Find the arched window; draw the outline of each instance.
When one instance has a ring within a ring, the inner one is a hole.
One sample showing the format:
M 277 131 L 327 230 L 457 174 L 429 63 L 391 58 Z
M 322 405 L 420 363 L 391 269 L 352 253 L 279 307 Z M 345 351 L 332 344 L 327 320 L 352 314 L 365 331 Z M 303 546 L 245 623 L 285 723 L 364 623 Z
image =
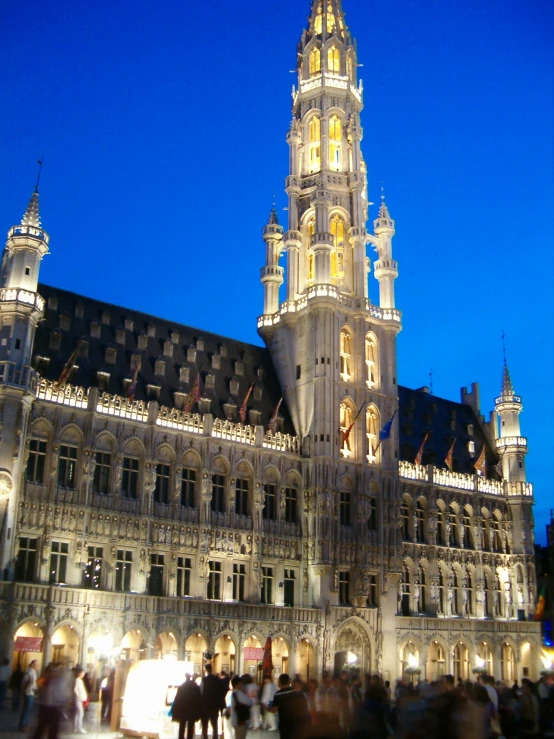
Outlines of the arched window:
M 460 589 L 461 585 L 460 578 L 458 571 L 454 568 L 452 572 L 453 599 L 452 602 L 452 615 L 461 615 L 461 596 Z
M 312 282 L 315 278 L 315 258 L 314 253 L 312 249 L 312 238 L 315 232 L 315 218 L 313 215 L 308 221 L 307 225 L 308 245 L 308 275 L 307 279 Z
M 339 171 L 341 166 L 342 138 L 342 122 L 338 116 L 334 115 L 329 119 L 329 165 L 332 170 Z
M 341 379 L 346 382 L 352 379 L 352 361 L 351 338 L 350 334 L 346 329 L 342 329 L 340 335 L 340 373 Z
M 377 461 L 377 455 L 379 447 L 379 433 L 380 429 L 379 412 L 375 405 L 369 405 L 366 412 L 366 433 L 368 444 L 368 448 L 367 461 L 371 464 L 375 464 Z
M 464 548 L 469 549 L 475 549 L 474 540 L 471 516 L 469 510 L 465 508 L 462 515 L 463 539 Z
M 410 534 L 410 507 L 405 499 L 400 506 L 401 526 L 402 538 L 404 541 L 408 541 L 411 539 Z
M 425 543 L 425 522 L 426 512 L 423 503 L 419 500 L 416 505 L 416 539 L 418 543 Z
M 309 151 L 309 168 L 310 172 L 320 171 L 321 165 L 321 120 L 319 116 L 315 115 L 311 117 L 308 125 Z
M 486 642 L 481 642 L 477 649 L 477 655 L 481 663 L 482 668 L 485 670 L 488 675 L 493 675 L 493 657 L 492 652 L 490 648 Z
M 483 514 L 481 534 L 482 542 L 482 551 L 490 551 L 490 535 L 489 531 L 490 527 L 490 521 L 488 511 L 483 510 Z
M 315 34 L 317 35 L 322 35 L 323 21 L 322 8 L 321 3 L 318 8 L 317 13 L 315 20 Z
M 467 647 L 462 643 L 457 643 L 454 648 L 454 676 L 457 682 L 460 678 L 463 682 L 469 680 L 469 653 Z
M 313 47 L 309 54 L 309 73 L 311 77 L 317 74 L 321 71 L 321 50 L 317 47 Z
M 401 593 L 401 612 L 403 616 L 410 616 L 411 614 L 410 604 L 411 588 L 411 575 L 409 567 L 405 564 L 404 564 L 402 572 Z
M 443 568 L 439 566 L 439 579 L 438 583 L 439 595 L 438 601 L 439 607 L 439 613 L 444 614 L 446 613 L 446 602 L 447 598 L 446 585 L 446 579 Z
M 460 545 L 460 541 L 458 525 L 458 518 L 456 508 L 451 504 L 449 515 L 450 531 L 450 535 L 448 545 L 457 547 Z
M 492 522 L 492 531 L 493 547 L 493 551 L 500 554 L 503 550 L 502 545 L 502 539 L 500 531 L 500 523 L 497 518 L 493 518 L 491 524 Z
M 494 601 L 493 580 L 491 572 L 485 572 L 485 617 L 494 617 Z
M 334 278 L 340 278 L 344 277 L 344 249 L 345 227 L 345 223 L 342 217 L 336 214 L 330 219 L 330 230 L 333 241 L 333 249 L 331 253 L 331 276 Z
M 378 361 L 377 338 L 372 334 L 367 334 L 365 340 L 365 359 L 367 375 L 366 384 L 371 389 L 377 388 L 378 384 Z
M 333 46 L 328 49 L 328 72 L 336 74 L 340 74 L 341 68 L 341 59 L 340 52 L 336 46 Z
M 507 684 L 513 684 L 515 681 L 515 660 L 514 651 L 511 645 L 507 643 L 503 643 L 501 649 L 501 679 Z
M 467 615 L 475 615 L 475 609 L 474 605 L 475 601 L 475 579 L 474 572 L 468 568 L 467 572 L 466 583 L 466 590 L 467 596 L 466 600 L 467 608 Z
M 327 34 L 332 34 L 334 27 L 334 14 L 332 4 L 328 1 L 327 10 L 327 23 L 326 21 L 327 29 Z
M 446 546 L 445 519 L 445 513 L 444 509 L 442 505 L 438 505 L 437 510 L 437 544 L 440 546 Z
M 419 611 L 422 613 L 426 613 L 427 609 L 427 586 L 426 571 L 424 567 L 420 565 L 419 570 L 419 586 L 420 590 L 419 605 Z
M 505 612 L 504 603 L 505 605 L 504 597 L 504 593 L 501 579 L 497 574 L 494 579 L 495 599 L 495 617 L 504 617 L 504 610 Z
M 352 450 L 353 430 L 347 435 L 348 430 L 351 428 L 353 421 L 353 412 L 351 406 L 347 401 L 343 401 L 340 406 L 340 420 L 341 442 L 341 448 L 340 452 L 342 457 L 348 458 L 352 456 Z
M 350 54 L 348 54 L 346 59 L 346 63 L 347 75 L 350 81 L 354 81 L 353 69 L 353 65 L 352 58 Z
M 226 509 L 226 496 L 228 473 L 226 464 L 220 456 L 214 462 L 212 474 L 212 489 L 211 510 L 212 514 L 223 514 Z
M 243 462 L 237 467 L 237 476 L 235 482 L 235 514 L 238 516 L 248 517 L 250 513 L 250 469 L 247 464 Z

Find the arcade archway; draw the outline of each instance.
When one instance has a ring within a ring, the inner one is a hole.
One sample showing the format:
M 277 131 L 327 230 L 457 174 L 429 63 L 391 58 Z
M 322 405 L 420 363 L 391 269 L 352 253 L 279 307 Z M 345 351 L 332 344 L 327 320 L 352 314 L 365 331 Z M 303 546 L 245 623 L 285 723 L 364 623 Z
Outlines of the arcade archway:
M 52 661 L 55 663 L 62 663 L 66 668 L 71 668 L 78 664 L 79 658 L 80 639 L 73 625 L 64 624 L 57 628 L 52 637 L 51 643 L 52 645 Z
M 307 638 L 302 638 L 297 645 L 297 671 L 300 675 L 302 679 L 306 681 L 316 675 L 315 651 L 312 642 Z
M 371 671 L 371 647 L 369 638 L 360 625 L 354 621 L 351 621 L 341 627 L 335 640 L 334 669 L 336 671 L 353 668 L 358 669 L 363 672 L 367 672 Z

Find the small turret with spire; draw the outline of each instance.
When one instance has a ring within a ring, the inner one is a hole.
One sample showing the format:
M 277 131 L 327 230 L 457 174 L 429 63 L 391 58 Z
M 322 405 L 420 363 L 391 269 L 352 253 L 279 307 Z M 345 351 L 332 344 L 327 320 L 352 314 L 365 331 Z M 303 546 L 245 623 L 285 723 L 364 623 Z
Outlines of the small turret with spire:
M 278 264 L 281 248 L 281 244 L 283 237 L 283 228 L 279 223 L 275 202 L 273 202 L 268 221 L 262 232 L 262 236 L 266 244 L 266 264 L 261 270 L 261 281 L 264 287 L 264 314 L 270 315 L 276 313 L 279 308 L 279 289 L 283 281 L 284 269 Z
M 495 409 L 499 419 L 499 435 L 496 442 L 497 450 L 501 458 L 503 478 L 511 482 L 525 482 L 526 478 L 524 458 L 527 452 L 527 440 L 521 436 L 519 416 L 523 408 L 521 397 L 516 395 L 514 389 L 506 359 L 506 354 L 504 349 L 504 361 L 501 385 L 501 395 L 495 399 Z
M 398 276 L 398 264 L 392 257 L 392 240 L 395 233 L 395 222 L 391 217 L 385 199 L 384 188 L 381 187 L 381 202 L 377 219 L 374 220 L 374 231 L 375 237 L 369 237 L 379 255 L 379 259 L 374 266 L 374 274 L 379 283 L 380 293 L 380 307 L 385 308 L 395 308 L 394 282 Z

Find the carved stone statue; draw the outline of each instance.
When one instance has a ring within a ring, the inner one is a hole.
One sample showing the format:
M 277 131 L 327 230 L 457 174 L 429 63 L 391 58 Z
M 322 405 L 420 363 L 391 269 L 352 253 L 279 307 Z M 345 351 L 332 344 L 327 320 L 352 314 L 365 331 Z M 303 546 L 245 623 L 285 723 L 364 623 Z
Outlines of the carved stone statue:
M 419 580 L 416 579 L 414 582 L 413 595 L 413 606 L 415 614 L 420 612 L 420 587 Z

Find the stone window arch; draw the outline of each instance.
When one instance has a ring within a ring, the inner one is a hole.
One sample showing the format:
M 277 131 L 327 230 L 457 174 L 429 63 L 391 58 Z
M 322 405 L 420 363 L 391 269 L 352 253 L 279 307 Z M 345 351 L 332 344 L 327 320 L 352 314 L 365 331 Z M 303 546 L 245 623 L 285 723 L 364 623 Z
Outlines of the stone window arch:
M 426 543 L 427 504 L 424 498 L 419 498 L 416 503 L 415 516 L 415 525 L 416 529 L 415 534 L 417 543 Z
M 311 116 L 308 122 L 308 168 L 310 172 L 318 172 L 321 168 L 321 120 L 320 116 L 316 114 Z
M 379 450 L 380 446 L 379 441 L 379 434 L 381 426 L 380 415 L 377 405 L 369 404 L 366 410 L 366 434 L 368 446 L 367 461 L 371 464 L 377 464 L 379 459 Z
M 330 232 L 332 237 L 333 245 L 331 253 L 331 277 L 335 279 L 340 279 L 344 277 L 344 259 L 345 237 L 346 225 L 343 217 L 338 214 L 333 214 L 330 219 Z M 336 131 L 339 124 L 340 126 L 340 120 L 335 115 L 330 122 L 330 127 L 336 119 L 337 123 L 334 124 L 333 130 Z M 333 140 L 330 138 L 331 146 L 333 145 Z
M 320 47 L 314 46 L 309 53 L 309 73 L 310 77 L 317 75 L 321 72 L 321 52 Z
M 201 466 L 200 461 L 196 453 L 192 451 L 188 451 L 184 456 L 182 462 L 181 478 L 178 493 L 180 506 L 187 508 L 198 508 L 198 485 L 201 478 Z
M 365 342 L 365 353 L 366 375 L 366 383 L 369 389 L 377 389 L 379 386 L 379 369 L 378 342 L 376 336 L 372 332 L 366 333 Z
M 341 447 L 340 452 L 342 457 L 349 458 L 353 457 L 353 450 L 355 447 L 355 430 L 352 426 L 355 413 L 353 405 L 349 398 L 344 398 L 340 405 L 340 419 Z
M 217 457 L 214 461 L 212 467 L 212 491 L 211 508 L 212 514 L 222 514 L 226 512 L 227 508 L 228 489 L 229 471 L 228 464 L 223 457 Z
M 330 117 L 329 122 L 329 166 L 331 170 L 340 171 L 342 164 L 343 138 L 343 123 L 339 116 L 335 114 Z
M 340 333 L 340 376 L 343 381 L 347 382 L 351 380 L 353 375 L 352 343 L 352 336 L 350 330 L 344 326 Z
M 334 45 L 328 48 L 328 71 L 333 74 L 340 74 L 341 70 L 341 55 L 339 49 Z
M 235 500 L 234 511 L 236 516 L 246 517 L 250 517 L 251 513 L 251 498 L 253 486 L 253 475 L 250 467 L 246 462 L 242 462 L 238 465 L 235 480 Z

